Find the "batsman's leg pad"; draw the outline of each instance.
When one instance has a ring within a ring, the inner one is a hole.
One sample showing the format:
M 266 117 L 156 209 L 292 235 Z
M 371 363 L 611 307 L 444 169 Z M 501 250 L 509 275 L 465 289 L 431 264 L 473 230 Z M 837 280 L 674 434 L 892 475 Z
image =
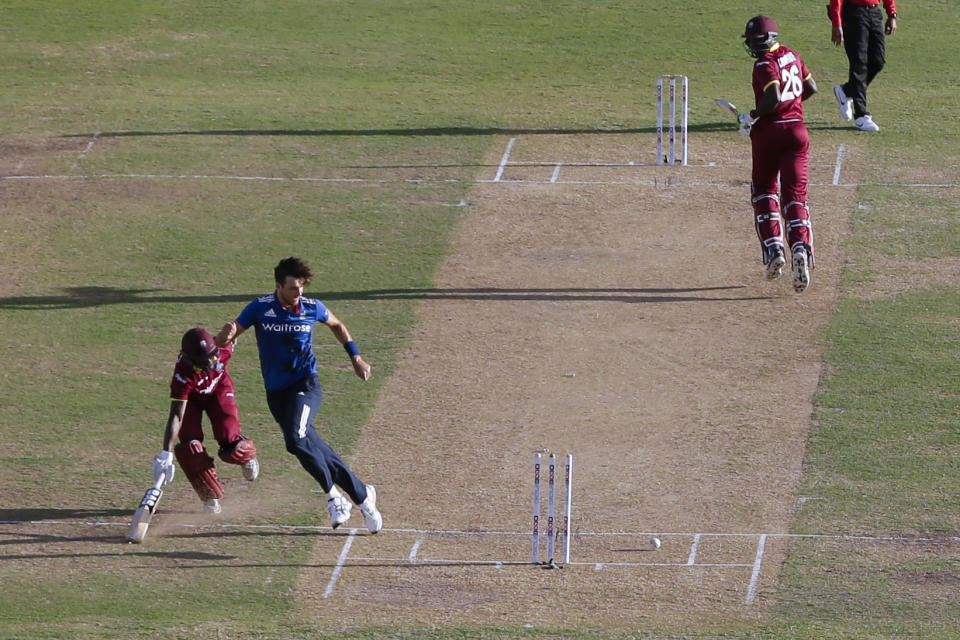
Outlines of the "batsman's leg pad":
M 752 197 L 755 221 L 755 229 L 759 240 L 766 245 L 775 238 L 778 243 L 782 232 L 781 224 L 782 220 L 779 203 L 779 197 L 775 194 L 759 194 Z
M 208 455 L 201 441 L 197 440 L 192 440 L 185 443 L 179 443 L 174 448 L 174 453 L 181 468 L 202 501 L 222 498 L 224 493 L 218 477 L 213 458 Z
M 228 445 L 220 447 L 218 453 L 218 457 L 225 462 L 232 464 L 242 465 L 257 457 L 257 451 L 253 441 L 245 436 L 241 436 L 238 440 Z
M 789 246 L 794 249 L 802 245 L 807 251 L 811 269 L 814 265 L 814 235 L 808 207 L 805 202 L 791 201 L 784 209 L 784 217 L 786 221 L 788 241 Z

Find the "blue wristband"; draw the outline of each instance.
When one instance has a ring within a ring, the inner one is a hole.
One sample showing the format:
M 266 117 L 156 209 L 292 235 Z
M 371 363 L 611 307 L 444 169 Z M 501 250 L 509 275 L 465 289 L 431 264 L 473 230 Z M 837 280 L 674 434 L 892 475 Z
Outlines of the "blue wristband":
M 360 352 L 355 342 L 351 340 L 343 344 L 346 351 L 351 358 L 355 356 L 359 356 Z

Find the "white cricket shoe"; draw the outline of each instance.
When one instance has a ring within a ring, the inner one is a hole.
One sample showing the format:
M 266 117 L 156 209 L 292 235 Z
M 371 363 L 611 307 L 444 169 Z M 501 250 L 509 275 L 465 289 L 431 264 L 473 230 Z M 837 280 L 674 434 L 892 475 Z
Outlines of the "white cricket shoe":
M 260 466 L 257 458 L 254 458 L 242 465 L 242 473 L 244 478 L 248 481 L 253 481 L 257 479 L 260 470 Z
M 833 90 L 839 106 L 840 113 L 844 120 L 849 121 L 853 120 L 853 103 L 852 99 L 847 97 L 843 89 L 842 85 L 836 85 Z
M 347 522 L 351 514 L 351 505 L 349 500 L 341 495 L 333 497 L 329 497 L 327 507 L 331 522 L 331 526 L 335 529 Z
M 366 525 L 371 534 L 375 534 L 381 530 L 383 523 L 381 514 L 376 506 L 376 501 L 377 497 L 375 488 L 371 485 L 365 485 L 367 493 L 366 499 L 361 503 L 360 508 L 365 520 Z
M 793 253 L 792 263 L 793 281 L 794 290 L 798 293 L 805 291 L 810 283 L 809 256 L 805 248 L 799 247 Z
M 219 499 L 213 498 L 203 502 L 203 511 L 206 513 L 213 514 L 215 515 L 221 513 L 222 509 Z
M 765 275 L 768 280 L 774 280 L 780 278 L 782 274 L 782 269 L 786 262 L 783 250 L 779 245 L 775 245 L 768 249 L 768 261 L 765 267 Z
M 867 114 L 856 119 L 854 125 L 856 129 L 869 132 L 875 132 L 880 130 L 879 126 L 873 121 L 871 115 Z

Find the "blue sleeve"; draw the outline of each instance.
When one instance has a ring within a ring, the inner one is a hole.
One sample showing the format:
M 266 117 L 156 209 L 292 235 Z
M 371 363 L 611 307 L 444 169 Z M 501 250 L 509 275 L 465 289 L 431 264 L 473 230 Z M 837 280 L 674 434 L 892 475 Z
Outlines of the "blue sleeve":
M 322 301 L 317 300 L 316 318 L 318 322 L 322 323 L 326 323 L 329 318 L 329 311 Z
M 236 318 L 236 323 L 245 329 L 258 322 L 260 318 L 258 301 L 255 300 L 248 304 Z

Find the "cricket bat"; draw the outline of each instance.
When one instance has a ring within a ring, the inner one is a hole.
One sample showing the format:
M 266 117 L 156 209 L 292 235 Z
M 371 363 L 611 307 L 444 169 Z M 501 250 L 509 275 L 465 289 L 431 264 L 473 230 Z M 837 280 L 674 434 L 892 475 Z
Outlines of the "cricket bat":
M 738 119 L 739 119 L 740 112 L 738 110 L 733 104 L 726 100 L 717 98 L 715 102 L 720 109 L 733 116 Z
M 152 516 L 156 509 L 158 503 L 163 494 L 161 487 L 164 481 L 164 477 L 162 474 L 155 482 L 153 486 L 146 491 L 134 515 L 126 537 L 129 542 L 137 543 L 141 543 L 146 535 Z

